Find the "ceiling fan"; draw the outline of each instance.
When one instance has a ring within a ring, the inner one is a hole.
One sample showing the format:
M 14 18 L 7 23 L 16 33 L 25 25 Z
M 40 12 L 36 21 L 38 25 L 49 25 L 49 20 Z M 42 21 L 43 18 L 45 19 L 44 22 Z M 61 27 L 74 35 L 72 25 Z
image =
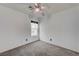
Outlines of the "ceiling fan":
M 41 12 L 42 13 L 45 8 L 41 3 L 36 3 L 32 6 L 29 6 L 29 9 L 34 11 L 35 12 Z

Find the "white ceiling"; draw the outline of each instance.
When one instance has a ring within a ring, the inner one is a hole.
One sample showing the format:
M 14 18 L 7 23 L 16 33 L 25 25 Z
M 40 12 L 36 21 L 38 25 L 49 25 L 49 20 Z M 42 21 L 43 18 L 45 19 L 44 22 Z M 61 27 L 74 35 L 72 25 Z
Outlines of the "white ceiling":
M 66 9 L 72 8 L 78 6 L 79 6 L 79 4 L 77 3 L 43 3 L 42 5 L 46 6 L 45 7 L 45 13 L 46 13 L 50 16 L 49 14 L 51 14 L 54 13 L 52 14 L 63 11 L 64 10 L 68 10 Z M 28 13 L 29 14 L 31 10 L 29 8 L 30 5 L 33 5 L 33 3 L 3 3 L 5 4 L 1 3 L 3 4 L 0 3 L 0 5 L 2 5 L 9 8 L 19 11 L 26 14 Z
M 54 13 L 58 12 L 71 8 L 79 5 L 79 4 L 75 3 L 44 3 L 42 4 L 46 7 L 46 11 L 47 9 L 49 13 L 49 11 L 53 13 Z M 26 13 L 30 10 L 29 9 L 28 7 L 31 5 L 34 5 L 31 3 L 3 3 L 5 4 L 0 4 L 1 5 L 8 7 L 21 12 Z

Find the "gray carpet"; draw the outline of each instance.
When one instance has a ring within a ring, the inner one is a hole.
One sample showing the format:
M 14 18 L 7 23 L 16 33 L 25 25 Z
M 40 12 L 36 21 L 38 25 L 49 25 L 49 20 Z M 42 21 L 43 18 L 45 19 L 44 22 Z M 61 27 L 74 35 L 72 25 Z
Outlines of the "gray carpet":
M 19 47 L 15 49 L 13 49 L 11 50 L 0 54 L 2 56 L 79 56 L 79 53 L 77 53 L 73 51 L 59 47 L 56 46 L 42 41 L 38 41 L 36 42 L 35 42 L 25 45 L 21 47 Z

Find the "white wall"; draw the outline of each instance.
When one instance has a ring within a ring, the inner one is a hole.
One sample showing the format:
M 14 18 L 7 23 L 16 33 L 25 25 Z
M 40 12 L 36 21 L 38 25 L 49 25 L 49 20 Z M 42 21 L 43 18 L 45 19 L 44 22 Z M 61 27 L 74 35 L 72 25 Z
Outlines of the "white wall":
M 54 14 L 52 12 L 52 16 L 49 20 L 49 18 L 41 21 L 40 26 L 40 39 L 42 40 L 56 45 L 59 46 L 69 49 L 79 52 L 79 36 L 78 38 L 79 34 L 79 7 L 77 7 L 67 10 L 65 10 L 61 12 Z M 50 41 L 50 38 L 52 38 L 52 41 Z
M 22 13 L 15 10 L 9 9 L 11 8 L 4 7 L 0 5 L 0 53 L 6 51 L 10 49 L 12 49 L 19 46 L 32 42 L 32 41 L 36 41 L 38 39 L 31 39 L 30 34 L 31 32 L 30 21 L 27 17 L 27 15 Z M 29 41 L 26 41 L 26 37 L 28 40 Z

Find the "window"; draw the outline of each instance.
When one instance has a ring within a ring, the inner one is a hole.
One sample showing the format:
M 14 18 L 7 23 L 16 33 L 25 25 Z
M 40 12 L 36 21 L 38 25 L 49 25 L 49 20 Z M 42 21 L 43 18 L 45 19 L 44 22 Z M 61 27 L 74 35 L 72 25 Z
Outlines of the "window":
M 31 21 L 31 36 L 38 36 L 38 22 L 34 21 Z

